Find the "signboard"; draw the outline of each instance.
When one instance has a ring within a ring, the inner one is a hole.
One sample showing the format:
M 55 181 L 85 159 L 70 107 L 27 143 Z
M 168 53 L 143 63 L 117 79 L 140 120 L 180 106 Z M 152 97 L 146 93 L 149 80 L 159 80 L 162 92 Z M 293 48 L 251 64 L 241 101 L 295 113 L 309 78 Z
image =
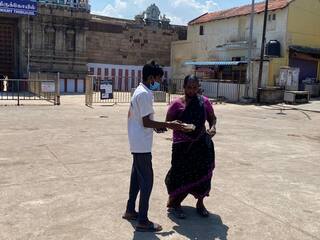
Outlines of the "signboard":
M 101 100 L 109 99 L 113 99 L 113 81 L 111 80 L 101 80 L 100 83 L 100 96 Z
M 37 1 L 35 0 L 0 0 L 0 13 L 16 14 L 23 15 L 29 15 L 33 16 L 36 15 L 37 11 Z
M 48 82 L 41 82 L 41 91 L 45 93 L 54 93 L 55 91 L 55 83 L 53 82 L 46 81 Z

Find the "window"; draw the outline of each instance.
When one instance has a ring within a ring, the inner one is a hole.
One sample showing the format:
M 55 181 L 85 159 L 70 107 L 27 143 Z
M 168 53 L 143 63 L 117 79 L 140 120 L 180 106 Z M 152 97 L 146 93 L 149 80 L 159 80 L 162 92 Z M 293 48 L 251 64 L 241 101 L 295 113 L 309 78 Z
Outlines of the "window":
M 73 30 L 67 30 L 66 35 L 66 46 L 68 51 L 74 51 L 75 49 L 75 31 Z
M 199 34 L 202 35 L 204 35 L 204 26 L 200 26 L 200 30 Z
M 98 68 L 97 73 L 98 76 L 101 76 L 101 68 Z
M 90 75 L 94 75 L 94 68 L 92 66 L 90 69 Z
M 268 21 L 275 21 L 276 19 L 276 14 L 272 14 L 268 15 Z

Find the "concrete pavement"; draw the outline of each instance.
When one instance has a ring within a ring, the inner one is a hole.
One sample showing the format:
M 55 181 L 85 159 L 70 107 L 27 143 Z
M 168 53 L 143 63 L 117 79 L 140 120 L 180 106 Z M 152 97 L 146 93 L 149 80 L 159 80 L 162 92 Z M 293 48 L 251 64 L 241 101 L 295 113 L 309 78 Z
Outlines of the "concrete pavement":
M 126 130 L 126 121 L 128 105 L 85 107 L 83 96 L 63 96 L 61 106 L 17 106 L 0 107 L 0 239 L 42 239 L 46 240 L 79 239 L 93 240 L 120 239 L 162 239 L 235 240 L 296 239 L 303 240 L 320 239 L 320 114 L 315 112 L 285 111 L 283 115 L 275 107 L 246 106 L 227 104 L 221 104 L 214 106 L 218 118 L 217 135 L 215 139 L 217 162 L 211 195 L 205 202 L 212 215 L 207 219 L 202 219 L 194 212 L 195 200 L 189 196 L 184 203 L 188 218 L 184 220 L 178 220 L 167 214 L 165 206 L 167 197 L 164 181 L 165 175 L 170 166 L 171 132 L 160 135 L 155 135 L 153 159 L 155 175 L 155 183 L 151 199 L 150 218 L 163 225 L 164 231 L 156 234 L 135 232 L 132 224 L 121 219 L 127 199 L 131 162 L 128 146 Z M 157 119 L 164 119 L 166 106 L 160 104 L 155 107 Z M 311 109 L 320 110 L 320 101 L 310 104 Z

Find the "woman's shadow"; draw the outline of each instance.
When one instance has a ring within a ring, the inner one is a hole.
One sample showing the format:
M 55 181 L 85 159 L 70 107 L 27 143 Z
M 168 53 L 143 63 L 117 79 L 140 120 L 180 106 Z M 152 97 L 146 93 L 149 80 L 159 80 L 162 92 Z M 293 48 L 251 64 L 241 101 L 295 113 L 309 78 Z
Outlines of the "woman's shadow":
M 223 240 L 227 240 L 227 234 L 229 227 L 223 224 L 221 217 L 218 215 L 210 213 L 209 218 L 204 218 L 200 216 L 196 213 L 196 209 L 191 207 L 183 207 L 184 212 L 186 213 L 187 217 L 186 219 L 178 219 L 170 213 L 168 213 L 168 217 L 177 224 L 173 228 L 177 233 L 186 237 L 189 239 L 209 240 L 216 239 Z
M 173 228 L 174 231 L 165 231 L 157 233 L 143 233 L 135 231 L 134 233 L 133 240 L 146 240 L 144 239 L 153 240 L 158 240 L 162 237 L 170 236 L 176 233 L 180 235 L 184 236 L 188 239 L 210 240 L 215 239 L 223 240 L 227 240 L 227 234 L 229 227 L 223 224 L 221 217 L 218 215 L 210 213 L 209 218 L 204 218 L 200 216 L 196 213 L 196 209 L 192 207 L 184 206 L 183 209 L 187 216 L 187 219 L 179 219 L 174 216 L 170 213 L 168 213 L 168 218 L 172 220 L 176 224 Z M 133 228 L 135 227 L 135 223 L 131 221 L 130 222 Z

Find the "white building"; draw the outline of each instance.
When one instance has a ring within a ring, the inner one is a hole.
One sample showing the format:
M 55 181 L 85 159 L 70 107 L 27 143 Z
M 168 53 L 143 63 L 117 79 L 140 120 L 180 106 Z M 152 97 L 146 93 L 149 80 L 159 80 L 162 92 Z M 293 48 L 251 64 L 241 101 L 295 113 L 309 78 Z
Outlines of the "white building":
M 317 65 L 320 69 L 320 56 L 319 52 L 320 42 L 320 30 L 317 24 L 320 18 L 320 2 L 315 0 L 270 0 L 267 22 L 266 37 L 266 44 L 274 40 L 280 43 L 280 50 L 278 54 L 267 57 L 263 71 L 262 87 L 271 86 L 275 85 L 279 76 L 279 69 L 283 66 L 299 67 L 303 73 L 301 76 L 319 75 L 320 70 L 317 74 Z M 192 68 L 183 63 L 190 61 L 192 62 L 207 61 L 244 61 L 248 60 L 250 25 L 251 5 L 246 5 L 226 10 L 205 14 L 189 22 L 187 40 L 174 42 L 172 44 L 172 48 L 171 61 L 173 69 L 173 78 L 182 79 L 185 75 L 193 72 Z M 254 12 L 253 37 L 252 58 L 257 60 L 260 56 L 264 15 L 265 2 L 255 3 Z M 257 86 L 258 70 L 259 61 L 254 63 L 253 70 L 253 78 L 251 86 L 251 95 L 255 96 L 255 90 Z M 235 79 L 229 79 L 233 74 L 234 68 L 230 68 L 229 77 L 226 73 L 229 83 Z M 307 67 L 309 60 L 313 67 L 311 72 Z

